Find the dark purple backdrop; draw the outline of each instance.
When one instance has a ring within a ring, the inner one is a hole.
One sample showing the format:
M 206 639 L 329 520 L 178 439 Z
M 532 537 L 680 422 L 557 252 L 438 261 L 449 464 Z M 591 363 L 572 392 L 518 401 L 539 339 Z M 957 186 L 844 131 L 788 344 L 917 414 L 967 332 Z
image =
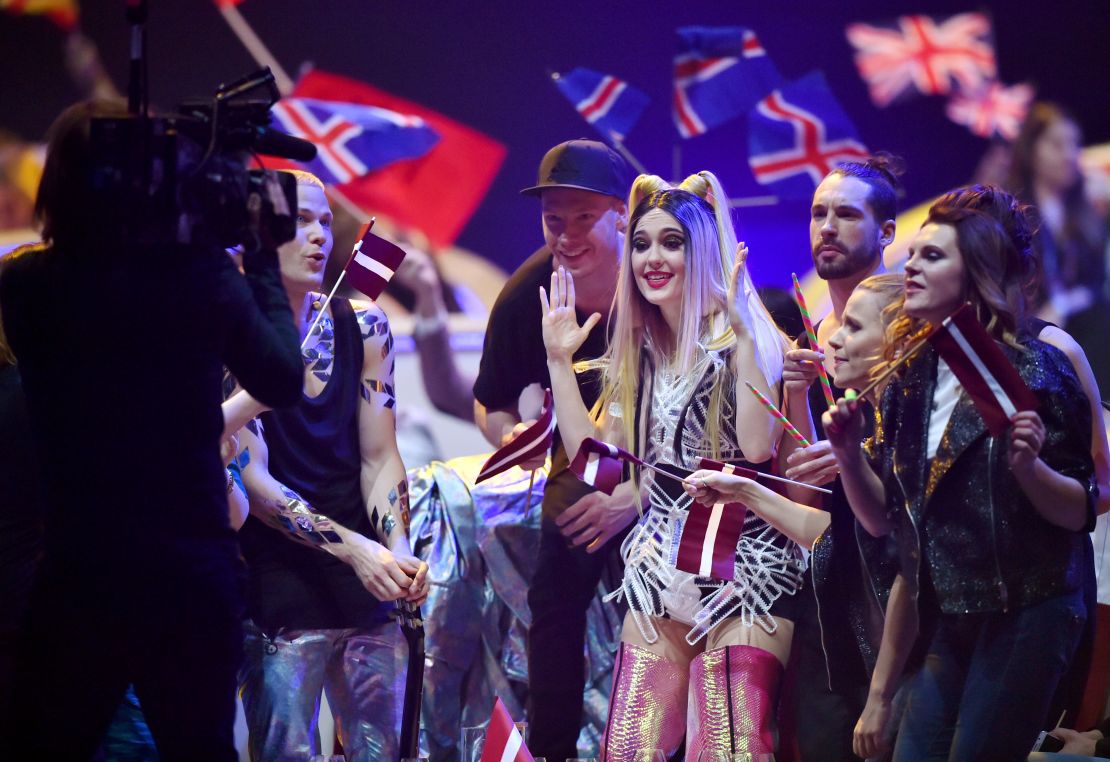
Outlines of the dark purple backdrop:
M 669 177 L 677 135 L 670 119 L 669 98 L 675 27 L 683 25 L 741 25 L 753 27 L 785 77 L 793 78 L 821 68 L 869 147 L 897 152 L 907 160 L 907 203 L 918 202 L 968 179 L 987 143 L 944 118 L 944 98 L 921 98 L 881 110 L 874 108 L 856 71 L 842 30 L 849 21 L 879 21 L 910 12 L 941 14 L 984 8 L 993 14 L 1001 77 L 1007 82 L 1035 81 L 1042 96 L 1063 102 L 1079 113 L 1089 143 L 1110 140 L 1110 101 L 1105 94 L 1110 67 L 1110 12 L 1103 0 L 1030 3 L 1001 0 L 976 4 L 951 0 L 822 2 L 565 2 L 561 3 L 344 0 L 245 0 L 241 12 L 292 75 L 304 62 L 367 82 L 426 105 L 481 130 L 509 146 L 508 157 L 487 198 L 458 241 L 510 270 L 540 243 L 536 200 L 517 196 L 517 190 L 532 182 L 538 161 L 549 146 L 569 138 L 595 135 L 547 80 L 545 69 L 567 70 L 579 65 L 622 76 L 654 99 L 626 144 L 651 170 Z M 209 0 L 153 0 L 149 27 L 151 98 L 160 107 L 172 107 L 180 98 L 209 93 L 219 81 L 232 79 L 253 68 L 252 61 Z M 60 35 L 46 20 L 0 16 L 0 49 L 6 72 L 0 85 L 0 126 L 28 138 L 40 138 L 53 116 L 78 95 L 61 68 Z M 791 269 L 808 269 L 807 204 L 796 202 L 739 211 L 739 228 L 753 249 L 753 271 L 760 282 L 787 286 Z M 766 194 L 746 169 L 746 124 L 740 119 L 702 137 L 682 142 L 682 173 L 712 168 L 733 196 Z M 121 1 L 83 0 L 84 28 L 99 44 L 109 69 L 122 88 L 126 83 L 126 34 Z

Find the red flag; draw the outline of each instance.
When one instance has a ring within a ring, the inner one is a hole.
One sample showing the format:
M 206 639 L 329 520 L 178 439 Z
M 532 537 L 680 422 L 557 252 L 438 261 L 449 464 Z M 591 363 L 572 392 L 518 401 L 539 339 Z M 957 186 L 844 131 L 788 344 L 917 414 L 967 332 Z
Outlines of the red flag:
M 979 322 L 971 305 L 966 304 L 944 320 L 940 328 L 932 333 L 929 339 L 956 376 L 975 404 L 991 434 L 997 436 L 1005 432 L 1010 425 L 1010 417 L 1019 411 L 1034 410 L 1038 407 L 1038 400 L 998 345 Z
M 59 27 L 67 32 L 75 29 L 78 22 L 79 12 L 76 0 L 0 0 L 0 8 L 14 15 L 31 15 L 44 14 Z
M 542 410 L 536 422 L 518 435 L 510 442 L 493 453 L 483 466 L 476 480 L 477 484 L 505 471 L 512 467 L 548 451 L 552 444 L 555 423 L 552 394 L 550 390 L 546 390 Z
M 737 544 L 743 529 L 747 508 L 741 503 L 718 503 L 710 506 L 693 501 L 682 529 L 675 568 L 703 577 L 710 577 L 726 581 L 733 580 L 735 573 L 735 556 Z
M 528 750 L 520 733 L 500 698 L 496 698 L 487 730 L 480 762 L 534 762 L 534 758 Z
M 384 215 L 402 226 L 424 231 L 433 246 L 450 245 L 457 237 L 485 195 L 506 155 L 505 147 L 492 139 L 441 114 L 358 81 L 314 69 L 297 83 L 292 96 L 375 106 L 423 118 L 440 137 L 439 142 L 422 158 L 401 161 L 338 187 L 353 202 L 370 213 Z
M 616 486 L 620 483 L 622 476 L 622 460 L 631 463 L 643 466 L 644 462 L 627 451 L 608 443 L 592 438 L 585 438 L 581 444 L 573 460 L 570 464 L 570 469 L 579 479 L 605 493 L 611 495 Z
M 363 226 L 346 267 L 346 279 L 352 287 L 375 300 L 379 297 L 407 254 L 397 245 L 371 233 L 372 221 Z

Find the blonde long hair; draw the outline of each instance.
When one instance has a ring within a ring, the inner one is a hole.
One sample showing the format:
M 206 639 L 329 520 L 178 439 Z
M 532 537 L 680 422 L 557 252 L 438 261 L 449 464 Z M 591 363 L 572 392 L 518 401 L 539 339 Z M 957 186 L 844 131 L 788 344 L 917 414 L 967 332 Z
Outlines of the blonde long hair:
M 575 370 L 600 369 L 602 373 L 602 391 L 590 415 L 601 427 L 607 424 L 608 411 L 614 403 L 621 411 L 621 429 L 626 445 L 636 441 L 635 420 L 641 365 L 645 350 L 656 366 L 671 365 L 678 374 L 688 375 L 696 367 L 699 343 L 709 350 L 724 349 L 736 340 L 727 318 L 727 293 L 735 258 L 736 236 L 727 207 L 727 197 L 714 174 L 704 171 L 686 179 L 680 188 L 674 188 L 656 175 L 640 175 L 633 183 L 629 200 L 631 215 L 610 320 L 611 336 L 607 351 L 600 359 L 576 364 Z M 655 208 L 674 216 L 686 235 L 686 273 L 678 336 L 673 335 L 658 309 L 649 304 L 639 292 L 631 264 L 631 246 L 640 219 Z M 743 286 L 752 316 L 758 364 L 771 386 L 781 377 L 786 340 L 757 295 L 745 267 Z M 719 374 L 711 393 L 706 430 L 712 452 L 717 454 L 724 389 L 724 374 Z

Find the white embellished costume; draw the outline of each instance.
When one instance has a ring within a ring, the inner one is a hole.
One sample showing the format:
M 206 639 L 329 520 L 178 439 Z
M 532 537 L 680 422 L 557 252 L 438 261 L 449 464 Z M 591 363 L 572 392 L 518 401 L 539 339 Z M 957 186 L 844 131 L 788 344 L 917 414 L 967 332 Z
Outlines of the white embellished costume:
M 746 625 L 757 624 L 769 633 L 775 630 L 772 607 L 783 596 L 793 596 L 800 587 L 805 566 L 798 546 L 750 510 L 736 548 L 734 580 L 728 582 L 683 572 L 675 568 L 679 537 L 692 500 L 676 481 L 655 475 L 649 481 L 649 507 L 621 545 L 625 568 L 622 587 L 609 597 L 626 596 L 634 622 L 647 642 L 655 642 L 659 636 L 651 617 L 666 617 L 692 625 L 686 641 L 696 643 L 724 618 L 739 616 Z M 700 348 L 694 371 L 684 375 L 666 368 L 641 375 L 649 385 L 650 402 L 646 410 L 646 441 L 640 448 L 647 462 L 683 476 L 697 468 L 702 457 L 744 464 L 735 429 L 735 381 L 728 366 L 731 348 L 717 353 Z M 718 452 L 709 446 L 706 424 L 712 391 L 720 374 L 726 374 L 721 395 Z

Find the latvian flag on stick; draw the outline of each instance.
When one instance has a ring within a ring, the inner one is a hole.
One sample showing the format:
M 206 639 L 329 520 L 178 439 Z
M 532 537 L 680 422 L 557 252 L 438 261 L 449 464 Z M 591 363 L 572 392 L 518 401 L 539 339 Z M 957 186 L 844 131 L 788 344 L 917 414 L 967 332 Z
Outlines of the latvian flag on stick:
M 518 729 L 500 698 L 497 698 L 488 725 L 480 762 L 534 762 L 534 758 L 528 750 Z
M 747 508 L 741 503 L 718 503 L 710 506 L 693 501 L 682 529 L 676 561 L 676 569 L 703 577 L 710 577 L 730 582 L 735 576 L 735 555 L 737 544 L 743 529 Z
M 370 233 L 373 221 L 363 226 L 359 234 L 359 239 L 354 248 L 351 257 L 345 269 L 347 280 L 352 287 L 373 299 L 378 299 L 406 255 L 398 245 Z
M 592 438 L 585 438 L 581 444 L 570 466 L 570 470 L 582 481 L 609 495 L 621 481 L 623 468 L 621 460 L 637 463 L 643 463 L 630 453 L 614 445 Z
M 995 436 L 1003 434 L 1010 425 L 1010 419 L 1016 412 L 1037 409 L 1037 399 L 995 341 L 980 324 L 971 305 L 967 303 L 945 320 L 929 338 L 975 404 L 991 434 Z
M 548 451 L 552 445 L 555 422 L 552 394 L 550 390 L 546 390 L 542 410 L 536 422 L 518 435 L 510 442 L 493 453 L 483 466 L 475 482 L 480 483 L 513 467 Z

